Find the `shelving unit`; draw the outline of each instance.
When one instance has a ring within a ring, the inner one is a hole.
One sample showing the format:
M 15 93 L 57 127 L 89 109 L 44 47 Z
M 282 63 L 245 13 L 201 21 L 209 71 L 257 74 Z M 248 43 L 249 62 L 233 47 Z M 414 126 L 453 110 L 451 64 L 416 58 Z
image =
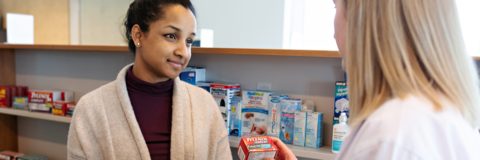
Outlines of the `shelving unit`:
M 32 118 L 40 119 L 45 120 L 54 121 L 58 122 L 69 123 L 71 122 L 71 118 L 69 117 L 60 116 L 44 113 L 36 112 L 32 112 L 25 110 L 16 109 L 8 108 L 0 108 L 0 112 L 1 114 L 5 114 L 17 116 Z
M 337 155 L 331 152 L 331 146 L 324 146 L 320 148 L 314 148 L 295 146 L 286 144 L 290 148 L 295 155 L 299 157 L 327 160 L 334 160 Z M 30 112 L 26 110 L 13 109 L 9 108 L 0 108 L 0 113 L 5 114 L 24 117 L 33 118 L 52 121 L 67 123 L 71 123 L 71 118 L 69 117 L 56 116 L 51 114 L 34 112 Z M 229 136 L 230 147 L 234 148 L 238 148 L 239 143 L 242 137 L 233 136 Z

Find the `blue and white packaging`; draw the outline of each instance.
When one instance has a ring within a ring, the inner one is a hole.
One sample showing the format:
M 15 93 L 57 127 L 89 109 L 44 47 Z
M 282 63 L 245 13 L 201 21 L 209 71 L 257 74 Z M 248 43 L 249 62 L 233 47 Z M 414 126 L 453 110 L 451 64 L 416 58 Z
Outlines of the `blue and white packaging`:
M 275 137 L 278 138 L 280 134 L 281 113 L 281 100 L 284 99 L 288 98 L 288 95 L 270 95 L 269 100 L 268 117 L 267 124 L 267 136 Z
M 349 107 L 348 92 L 347 83 L 345 82 L 337 81 L 335 87 L 335 97 L 334 110 L 334 114 L 333 125 L 338 124 L 340 115 L 343 112 L 345 112 L 347 116 L 348 119 L 349 115 Z
M 295 111 L 295 115 L 294 134 L 294 140 L 293 144 L 297 146 L 305 146 L 305 133 L 307 117 L 307 112 L 303 111 Z
M 216 82 L 208 81 L 197 81 L 196 83 L 196 87 L 197 86 L 206 90 L 206 91 L 210 92 L 210 85 Z
M 324 113 L 315 112 L 313 113 L 307 113 L 307 120 L 306 129 L 305 134 L 306 132 L 305 146 L 308 147 L 318 148 L 323 146 L 323 140 L 322 142 L 323 134 L 323 119 Z
M 225 126 L 227 127 L 227 131 L 230 131 L 230 124 L 231 103 L 232 99 L 234 96 L 238 96 L 240 93 L 240 86 L 239 84 L 219 83 L 212 83 L 210 87 L 210 93 L 211 93 L 219 108 L 223 118 L 225 122 Z
M 242 115 L 241 120 L 242 118 L 241 135 L 242 137 L 246 137 L 267 136 L 267 129 L 268 107 L 268 101 L 270 92 L 255 91 L 243 91 L 242 98 L 243 102 L 242 111 Z
M 231 105 L 230 120 L 230 124 L 231 128 L 229 132 L 229 135 L 236 136 L 242 136 L 240 135 L 241 127 L 241 120 L 242 114 L 241 116 L 242 104 L 242 98 L 237 96 L 234 96 L 231 101 Z
M 205 81 L 206 73 L 206 69 L 201 67 L 188 67 L 183 71 L 181 72 L 179 76 L 181 80 L 190 84 L 195 85 L 196 85 L 198 81 Z
M 281 101 L 282 111 L 280 127 L 280 132 L 279 139 L 286 144 L 293 144 L 294 132 L 294 125 L 295 111 L 297 111 L 301 109 L 302 100 L 300 99 L 292 99 L 288 98 L 286 99 L 282 99 Z

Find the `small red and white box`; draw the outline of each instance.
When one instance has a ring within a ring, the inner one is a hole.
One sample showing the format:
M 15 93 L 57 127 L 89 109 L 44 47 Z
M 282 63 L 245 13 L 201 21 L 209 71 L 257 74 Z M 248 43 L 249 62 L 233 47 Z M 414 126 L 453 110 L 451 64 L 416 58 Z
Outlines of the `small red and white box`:
M 76 106 L 77 105 L 73 103 L 69 103 L 67 104 L 66 105 L 66 109 L 65 113 L 66 111 L 66 116 L 68 117 L 72 117 L 74 112 L 74 110 Z
M 29 106 L 29 110 L 33 112 L 42 112 L 51 113 L 54 101 L 62 101 L 62 92 L 58 91 L 30 91 L 28 92 Z
M 55 101 L 53 102 L 52 113 L 53 115 L 66 116 L 67 104 L 74 103 L 72 102 L 59 101 Z
M 278 149 L 270 137 L 243 137 L 240 142 L 239 145 L 237 154 L 239 155 L 240 160 L 261 160 L 264 158 L 268 158 L 275 159 L 278 153 Z

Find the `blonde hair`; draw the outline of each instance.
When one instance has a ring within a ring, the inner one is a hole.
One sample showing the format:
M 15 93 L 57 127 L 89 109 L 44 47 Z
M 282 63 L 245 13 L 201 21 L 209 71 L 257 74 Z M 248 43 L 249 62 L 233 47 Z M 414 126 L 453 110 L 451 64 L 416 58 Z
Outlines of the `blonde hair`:
M 367 118 L 387 100 L 398 97 L 404 99 L 408 94 L 420 95 L 429 99 L 438 111 L 442 110 L 441 95 L 446 97 L 458 107 L 465 119 L 475 127 L 480 126 L 480 100 L 478 78 L 473 58 L 466 53 L 460 28 L 456 5 L 454 0 L 347 0 L 346 11 L 348 25 L 346 51 L 346 66 L 348 81 L 349 96 L 352 122 L 356 125 Z

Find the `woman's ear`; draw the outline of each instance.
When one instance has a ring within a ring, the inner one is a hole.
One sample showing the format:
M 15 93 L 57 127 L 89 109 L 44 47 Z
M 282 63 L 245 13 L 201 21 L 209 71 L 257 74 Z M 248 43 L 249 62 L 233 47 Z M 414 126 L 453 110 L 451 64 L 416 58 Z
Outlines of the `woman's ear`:
M 144 37 L 144 33 L 141 30 L 139 25 L 137 24 L 136 24 L 132 27 L 131 32 L 132 40 L 133 40 L 136 47 L 140 47 L 141 45 L 142 38 Z

